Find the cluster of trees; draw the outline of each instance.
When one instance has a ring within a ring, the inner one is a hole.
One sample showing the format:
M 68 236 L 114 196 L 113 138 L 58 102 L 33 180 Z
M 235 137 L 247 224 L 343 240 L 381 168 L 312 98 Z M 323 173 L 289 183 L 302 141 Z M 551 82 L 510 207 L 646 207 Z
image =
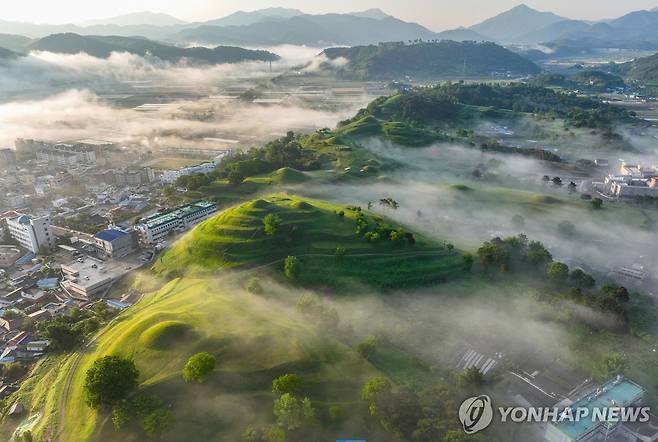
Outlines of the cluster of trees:
M 415 239 L 412 233 L 406 231 L 401 227 L 393 227 L 385 224 L 378 219 L 375 219 L 375 224 L 370 231 L 370 223 L 360 207 L 352 209 L 356 211 L 356 233 L 359 235 L 363 235 L 368 241 L 377 242 L 381 240 L 387 240 L 393 243 L 401 244 L 406 241 L 406 243 L 412 246 L 415 245 Z M 398 206 L 394 206 L 396 210 Z
M 530 241 L 524 234 L 503 239 L 495 238 L 484 243 L 477 251 L 480 262 L 487 271 L 496 270 L 502 273 L 513 271 L 527 271 L 539 276 L 543 273 L 546 281 L 551 283 L 553 288 L 567 288 L 570 296 L 575 301 L 588 306 L 623 317 L 625 312 L 625 305 L 630 301 L 630 295 L 627 289 L 613 284 L 603 284 L 599 293 L 590 293 L 586 296 L 585 292 L 589 292 L 596 287 L 596 279 L 580 268 L 570 270 L 567 264 L 554 261 L 550 253 L 540 242 Z
M 486 242 L 478 249 L 477 254 L 481 263 L 487 270 L 496 269 L 502 272 L 506 272 L 516 270 L 527 270 L 542 271 L 552 260 L 552 256 L 542 243 L 537 241 L 529 241 L 525 235 L 522 234 L 510 237 L 503 239 L 497 237 L 491 240 Z
M 577 89 L 595 92 L 605 92 L 607 90 L 625 86 L 625 82 L 620 76 L 602 71 L 586 69 L 578 72 L 574 75 L 570 77 L 561 74 L 549 73 L 543 74 L 535 77 L 530 81 L 530 85 L 544 87 L 559 87 Z
M 297 135 L 290 131 L 286 136 L 270 142 L 260 149 L 255 148 L 243 153 L 239 153 L 223 160 L 221 165 L 210 175 L 214 178 L 226 178 L 233 184 L 240 184 L 246 177 L 268 173 L 284 167 L 288 167 L 300 170 L 315 170 L 320 168 L 321 164 L 317 156 L 317 151 L 303 147 L 303 136 Z
M 86 403 L 91 407 L 99 410 L 111 407 L 111 417 L 115 428 L 119 429 L 130 424 L 138 424 L 149 438 L 156 438 L 173 426 L 173 417 L 171 412 L 165 409 L 161 400 L 154 396 L 138 394 L 134 394 L 138 385 L 139 371 L 132 360 L 113 355 L 98 358 L 87 371 L 85 375 L 84 390 Z
M 502 84 L 480 84 L 446 83 L 427 89 L 417 89 L 403 92 L 393 97 L 382 97 L 372 102 L 367 108 L 360 111 L 355 118 L 342 123 L 346 124 L 370 115 L 381 119 L 403 121 L 412 124 L 432 124 L 437 121 L 454 120 L 461 116 L 462 105 L 468 105 L 519 112 L 549 115 L 565 119 L 576 127 L 603 128 L 610 128 L 615 121 L 631 119 L 632 115 L 622 108 L 609 105 L 597 100 L 559 92 L 539 86 L 518 83 Z
M 481 150 L 487 152 L 493 152 L 515 154 L 544 161 L 555 162 L 562 162 L 562 158 L 558 155 L 548 150 L 537 148 L 513 147 L 502 145 L 496 140 L 490 140 L 480 144 Z
M 197 190 L 212 183 L 214 178 L 209 174 L 193 174 L 179 177 L 176 181 L 176 185 L 193 191 Z
M 73 309 L 69 315 L 61 316 L 56 317 L 48 321 L 42 322 L 37 324 L 37 328 L 44 337 L 49 340 L 51 349 L 55 351 L 70 351 L 81 345 L 84 339 L 99 329 L 101 325 L 110 319 L 116 313 L 103 303 L 97 303 L 90 309 Z
M 366 382 L 361 392 L 361 398 L 365 403 L 371 416 L 379 422 L 384 429 L 402 440 L 407 440 L 415 442 L 445 442 L 478 441 L 477 437 L 466 437 L 462 429 L 458 425 L 459 421 L 456 415 L 457 406 L 454 401 L 455 392 L 443 384 L 429 389 L 418 394 L 407 388 L 396 388 L 386 377 L 375 377 Z
M 291 432 L 297 440 L 314 440 L 314 434 L 318 426 L 315 409 L 311 401 L 308 397 L 299 398 L 296 396 L 302 385 L 302 378 L 295 374 L 283 374 L 272 381 L 272 392 L 278 397 L 274 400 L 273 413 L 276 418 L 276 425 L 267 427 L 263 429 L 257 429 L 251 426 L 245 429 L 242 435 L 243 442 L 284 442 L 286 438 L 286 431 Z

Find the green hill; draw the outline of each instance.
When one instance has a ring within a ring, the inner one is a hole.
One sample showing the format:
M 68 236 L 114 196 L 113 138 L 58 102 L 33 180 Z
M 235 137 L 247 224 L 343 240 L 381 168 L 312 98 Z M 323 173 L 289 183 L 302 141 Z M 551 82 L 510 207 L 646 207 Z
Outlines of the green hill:
M 326 403 L 341 403 L 350 413 L 363 418 L 358 402 L 358 393 L 365 379 L 376 374 L 376 370 L 349 347 L 319 332 L 302 318 L 276 304 L 250 295 L 229 281 L 175 279 L 132 308 L 96 342 L 92 350 L 82 354 L 72 374 L 72 381 L 65 405 L 61 441 L 144 441 L 140 428 L 127 427 L 117 432 L 105 412 L 96 412 L 85 405 L 83 389 L 84 374 L 94 360 L 105 355 L 119 355 L 133 358 L 140 372 L 140 392 L 156 395 L 166 403 L 175 417 L 175 425 L 162 439 L 169 441 L 181 441 L 194 434 L 194 440 L 238 440 L 245 427 L 269 423 L 274 396 L 270 390 L 272 380 L 282 374 L 292 372 L 309 379 L 303 390 L 323 411 Z M 216 355 L 218 363 L 214 372 L 203 385 L 188 385 L 182 379 L 181 370 L 190 356 L 203 351 Z M 36 428 L 36 434 L 47 434 L 48 429 Z M 350 374 L 350 379 L 344 379 L 345 372 Z
M 36 41 L 29 45 L 27 49 L 32 50 L 71 54 L 84 53 L 100 58 L 107 58 L 114 52 L 126 52 L 137 55 L 144 56 L 148 54 L 166 61 L 176 62 L 184 59 L 199 63 L 217 64 L 224 63 L 236 63 L 246 61 L 275 61 L 279 59 L 278 55 L 262 50 L 252 50 L 228 46 L 219 46 L 213 49 L 200 47 L 185 48 L 170 46 L 140 37 L 98 36 L 84 36 L 72 33 L 54 34 Z
M 394 241 L 390 239 L 392 230 L 400 227 L 388 224 L 386 220 L 362 210 L 334 205 L 325 202 L 278 194 L 252 201 L 230 209 L 199 225 L 170 247 L 152 267 L 156 273 L 163 276 L 173 276 L 193 273 L 204 274 L 227 268 L 266 266 L 281 275 L 284 259 L 288 256 L 299 257 L 302 270 L 298 278 L 302 284 L 318 285 L 323 284 L 341 288 L 355 281 L 379 287 L 396 287 L 435 282 L 460 275 L 462 271 L 462 254 L 448 251 L 444 246 L 431 243 L 420 237 L 406 238 L 404 230 L 399 234 L 400 238 Z M 281 220 L 280 226 L 273 236 L 265 234 L 263 227 L 263 218 L 272 213 Z M 336 247 L 345 247 L 345 256 L 336 257 Z M 379 240 L 366 239 L 366 232 L 377 233 Z M 368 225 L 357 234 L 357 219 Z
M 658 85 L 658 54 L 656 54 L 651 56 L 637 59 L 633 61 L 624 64 L 619 67 L 619 70 L 627 77 L 633 80 L 636 80 L 648 85 L 654 86 Z
M 408 44 L 402 43 L 383 43 L 376 45 L 326 49 L 323 53 L 330 61 L 321 66 L 326 70 L 334 72 L 343 77 L 371 80 L 399 80 L 408 77 L 425 79 L 446 78 L 491 78 L 493 74 L 519 76 L 540 73 L 539 67 L 527 59 L 496 44 L 488 42 L 479 43 L 470 41 L 460 42 L 446 40 L 437 42 Z

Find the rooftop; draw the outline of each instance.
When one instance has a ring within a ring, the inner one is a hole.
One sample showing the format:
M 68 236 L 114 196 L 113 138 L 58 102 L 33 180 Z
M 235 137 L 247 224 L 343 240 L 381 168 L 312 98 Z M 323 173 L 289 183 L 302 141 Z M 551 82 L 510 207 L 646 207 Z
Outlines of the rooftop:
M 201 210 L 215 206 L 215 203 L 203 200 L 200 200 L 177 208 L 169 211 L 154 214 L 141 220 L 140 224 L 145 225 L 149 228 L 154 228 L 163 224 L 165 224 L 173 220 L 181 218 L 185 216 L 193 214 Z
M 128 235 L 128 233 L 124 231 L 117 229 L 106 229 L 95 234 L 94 237 L 101 240 L 111 242 L 121 237 Z
M 593 392 L 591 392 L 571 405 L 571 409 L 582 408 L 588 408 L 590 411 L 589 416 L 593 416 L 593 410 L 608 407 L 623 407 L 630 406 L 643 397 L 645 392 L 644 388 L 632 381 L 620 376 L 605 383 Z M 601 422 L 593 421 L 587 418 L 572 422 L 567 420 L 554 424 L 560 431 L 575 441 L 582 436 L 601 424 Z

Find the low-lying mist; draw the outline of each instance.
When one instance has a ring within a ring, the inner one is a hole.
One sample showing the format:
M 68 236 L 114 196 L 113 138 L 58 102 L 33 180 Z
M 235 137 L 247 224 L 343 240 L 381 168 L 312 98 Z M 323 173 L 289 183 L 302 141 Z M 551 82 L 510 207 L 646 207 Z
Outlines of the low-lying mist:
M 371 140 L 362 144 L 384 161 L 394 161 L 402 166 L 386 173 L 387 180 L 375 183 L 306 187 L 305 192 L 310 196 L 333 199 L 344 203 L 365 205 L 373 201 L 375 210 L 412 228 L 434 237 L 451 241 L 473 250 L 482 242 L 492 238 L 524 233 L 532 239 L 540 240 L 549 248 L 556 260 L 566 260 L 569 264 L 590 267 L 604 274 L 616 266 L 628 266 L 638 262 L 657 263 L 658 259 L 653 243 L 655 236 L 653 216 L 648 212 L 631 208 L 604 204 L 603 210 L 595 210 L 581 201 L 579 192 L 568 192 L 569 178 L 551 163 L 512 155 L 485 153 L 476 148 L 443 144 L 420 149 L 412 149 L 377 140 Z M 399 209 L 391 210 L 380 206 L 376 203 L 384 197 L 391 197 L 400 203 Z M 564 184 L 559 187 L 542 180 L 543 175 L 563 177 Z M 576 231 L 570 233 L 559 227 L 564 222 L 572 223 Z M 512 221 L 515 214 L 523 217 L 520 225 Z M 482 171 L 479 179 L 472 176 L 475 169 Z
M 228 138 L 246 136 L 256 142 L 272 139 L 291 130 L 309 130 L 322 127 L 332 127 L 339 121 L 351 115 L 355 110 L 350 108 L 334 111 L 310 109 L 299 103 L 291 103 L 264 106 L 236 100 L 220 101 L 177 101 L 148 112 L 115 107 L 88 90 L 75 89 L 53 95 L 43 99 L 17 101 L 0 104 L 0 146 L 11 146 L 16 138 L 33 138 L 50 140 L 105 139 L 128 144 L 133 143 L 152 148 L 185 144 L 211 147 L 217 143 L 203 138 L 223 137 Z M 213 115 L 201 121 L 193 119 L 195 112 L 209 112 Z

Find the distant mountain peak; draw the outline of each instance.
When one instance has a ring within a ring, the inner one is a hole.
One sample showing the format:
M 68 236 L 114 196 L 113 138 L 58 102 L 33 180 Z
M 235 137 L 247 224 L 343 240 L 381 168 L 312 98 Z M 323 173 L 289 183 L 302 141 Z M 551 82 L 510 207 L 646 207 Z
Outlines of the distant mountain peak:
M 149 11 L 140 11 L 103 19 L 90 20 L 80 24 L 83 26 L 110 25 L 125 26 L 142 25 L 165 26 L 181 25 L 187 23 L 170 15 L 162 13 L 157 13 Z
M 470 29 L 484 35 L 503 42 L 513 42 L 519 37 L 558 22 L 568 20 L 550 12 L 544 12 L 536 10 L 524 4 L 521 4 L 517 6 L 471 27 Z
M 372 8 L 362 11 L 355 12 L 348 14 L 351 15 L 365 18 L 378 19 L 378 20 L 385 19 L 391 17 L 390 15 L 385 13 L 385 12 L 378 8 Z

